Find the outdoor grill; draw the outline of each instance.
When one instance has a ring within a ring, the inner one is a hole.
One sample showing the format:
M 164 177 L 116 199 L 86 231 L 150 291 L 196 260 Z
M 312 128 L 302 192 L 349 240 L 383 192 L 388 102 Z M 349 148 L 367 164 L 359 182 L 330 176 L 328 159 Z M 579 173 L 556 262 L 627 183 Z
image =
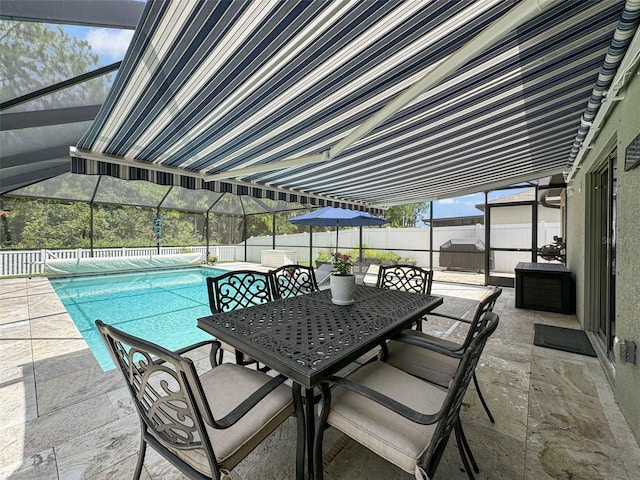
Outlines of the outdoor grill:
M 480 272 L 485 270 L 485 258 L 484 254 L 485 248 L 484 243 L 481 239 L 464 238 L 462 239 L 451 239 L 440 246 L 439 265 L 449 270 L 459 270 Z M 490 269 L 494 269 L 494 264 L 493 251 L 490 254 Z

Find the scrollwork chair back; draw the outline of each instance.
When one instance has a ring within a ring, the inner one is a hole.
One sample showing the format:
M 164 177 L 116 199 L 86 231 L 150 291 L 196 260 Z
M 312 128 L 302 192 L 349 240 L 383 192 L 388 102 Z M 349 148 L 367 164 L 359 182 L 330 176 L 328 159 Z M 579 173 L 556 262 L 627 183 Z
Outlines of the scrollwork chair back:
M 424 269 L 420 267 L 407 265 L 395 265 L 393 266 L 380 266 L 377 281 L 377 287 L 381 288 L 406 291 L 414 293 L 431 294 L 433 272 Z
M 304 294 L 318 290 L 316 279 L 313 268 L 300 265 L 285 265 L 271 272 L 273 283 L 273 289 L 276 297 L 281 298 L 288 298 Z
M 248 270 L 230 272 L 216 277 L 207 277 L 207 285 L 208 289 L 210 306 L 213 313 L 219 313 L 249 307 L 253 305 L 266 303 L 274 299 L 270 277 L 271 274 Z

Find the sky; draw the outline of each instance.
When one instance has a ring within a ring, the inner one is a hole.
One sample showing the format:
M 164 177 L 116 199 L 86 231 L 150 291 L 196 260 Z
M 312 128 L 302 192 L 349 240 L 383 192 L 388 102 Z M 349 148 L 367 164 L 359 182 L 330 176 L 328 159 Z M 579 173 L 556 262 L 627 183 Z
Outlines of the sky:
M 477 209 L 475 205 L 484 203 L 485 198 L 483 192 L 472 194 L 451 198 L 438 200 L 434 201 L 434 207 L 433 218 L 444 218 L 459 217 L 479 215 L 483 215 L 482 211 Z M 528 186 L 527 187 L 504 190 L 496 190 L 489 192 L 489 200 L 503 197 L 509 195 L 516 194 L 532 187 Z
M 79 39 L 88 41 L 92 48 L 92 51 L 100 56 L 100 66 L 108 65 L 123 59 L 134 32 L 133 30 L 128 30 L 88 27 L 72 26 L 64 26 L 63 29 L 71 36 Z
M 476 208 L 475 207 L 476 204 L 480 204 L 484 202 L 484 193 L 478 193 L 452 198 L 438 200 L 434 201 L 433 214 L 433 218 L 444 218 L 466 216 L 481 215 L 484 213 Z

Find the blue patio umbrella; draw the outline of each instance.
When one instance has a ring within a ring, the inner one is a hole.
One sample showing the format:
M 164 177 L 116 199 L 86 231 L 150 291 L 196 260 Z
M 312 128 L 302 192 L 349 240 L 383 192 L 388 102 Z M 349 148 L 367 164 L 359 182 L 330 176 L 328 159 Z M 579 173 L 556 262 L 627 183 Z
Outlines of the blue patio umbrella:
M 332 207 L 326 207 L 289 219 L 290 223 L 301 225 L 313 226 L 336 227 L 336 253 L 338 250 L 338 231 L 339 227 L 356 227 L 382 225 L 389 222 L 381 218 L 376 217 L 368 213 L 354 210 Z

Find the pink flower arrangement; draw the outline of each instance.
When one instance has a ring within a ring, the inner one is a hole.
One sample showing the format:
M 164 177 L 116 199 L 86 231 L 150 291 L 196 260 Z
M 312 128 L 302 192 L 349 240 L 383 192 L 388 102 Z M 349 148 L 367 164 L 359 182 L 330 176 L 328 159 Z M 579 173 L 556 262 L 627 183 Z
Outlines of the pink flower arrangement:
M 331 255 L 333 256 L 332 264 L 334 268 L 332 273 L 340 275 L 346 275 L 351 274 L 351 268 L 353 264 L 350 256 L 345 254 L 341 254 L 337 252 Z

